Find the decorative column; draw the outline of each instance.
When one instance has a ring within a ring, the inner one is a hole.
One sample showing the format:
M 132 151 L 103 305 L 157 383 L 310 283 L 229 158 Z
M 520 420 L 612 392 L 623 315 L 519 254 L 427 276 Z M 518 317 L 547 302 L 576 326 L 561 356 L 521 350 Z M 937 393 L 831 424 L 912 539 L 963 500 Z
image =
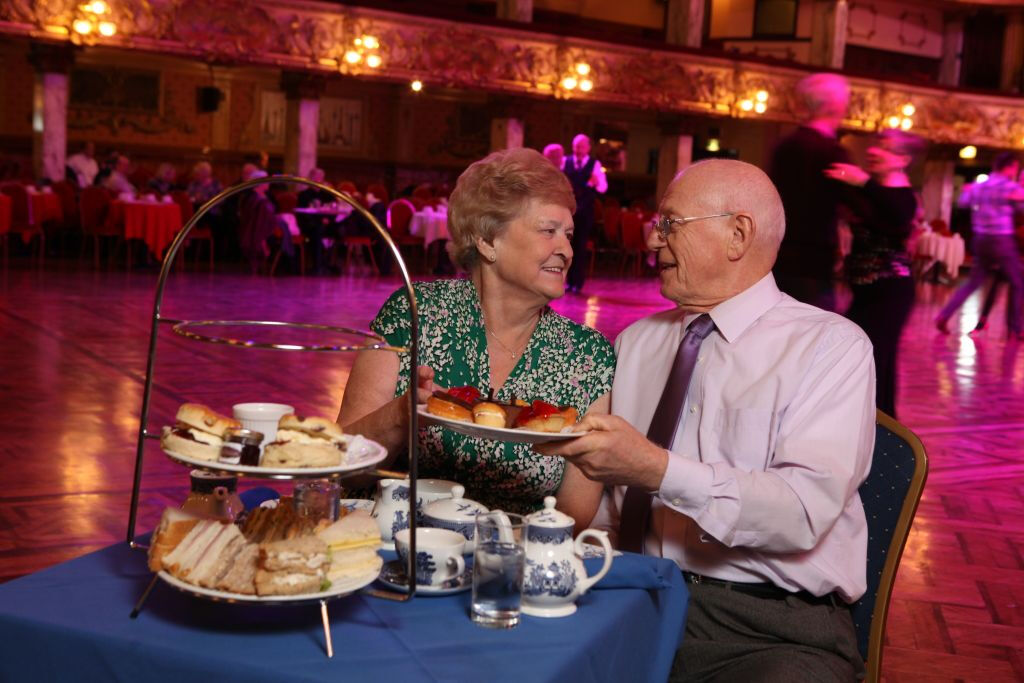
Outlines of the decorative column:
M 924 208 L 924 217 L 927 222 L 937 218 L 944 220 L 950 226 L 953 202 L 953 184 L 955 165 L 954 161 L 934 160 L 929 160 L 925 162 L 923 171 L 924 181 L 922 188 L 922 201 Z
M 1024 88 L 1024 74 L 1021 69 L 1024 64 L 1024 13 L 1017 11 L 1006 14 L 1007 21 L 1004 36 L 1000 90 L 1004 92 L 1013 92 L 1020 93 Z
M 963 43 L 964 22 L 962 17 L 953 17 L 946 20 L 944 26 L 942 52 L 938 82 L 942 86 L 955 87 L 959 86 L 962 59 L 961 58 Z
M 35 176 L 56 182 L 64 179 L 67 141 L 67 119 L 69 72 L 74 61 L 73 47 L 68 44 L 30 43 L 29 61 L 36 70 L 33 97 L 33 164 Z
M 705 11 L 705 0 L 668 0 L 666 19 L 666 30 L 665 39 L 668 44 L 698 48 L 702 46 Z
M 211 69 L 213 77 L 213 85 L 221 91 L 222 97 L 219 108 L 212 114 L 212 124 L 211 145 L 212 149 L 226 150 L 231 148 L 231 120 L 232 86 L 233 78 L 228 68 L 214 65 Z
M 521 119 L 513 118 L 493 118 L 491 124 L 490 152 L 494 152 L 506 149 L 519 148 L 523 146 L 524 134 L 523 124 Z
M 496 15 L 498 19 L 528 23 L 532 23 L 533 13 L 533 0 L 497 0 Z
M 319 99 L 325 88 L 326 83 L 322 77 L 298 72 L 282 72 L 281 86 L 287 99 L 284 168 L 285 173 L 305 176 L 317 164 L 317 136 L 319 120 Z
M 812 23 L 813 27 L 810 54 L 811 64 L 832 69 L 843 69 L 846 40 L 848 28 L 848 0 L 814 0 Z
M 667 187 L 677 174 L 691 163 L 693 158 L 693 139 L 692 135 L 681 133 L 678 129 L 674 130 L 664 130 L 659 153 L 656 192 L 656 201 L 660 201 L 664 194 Z

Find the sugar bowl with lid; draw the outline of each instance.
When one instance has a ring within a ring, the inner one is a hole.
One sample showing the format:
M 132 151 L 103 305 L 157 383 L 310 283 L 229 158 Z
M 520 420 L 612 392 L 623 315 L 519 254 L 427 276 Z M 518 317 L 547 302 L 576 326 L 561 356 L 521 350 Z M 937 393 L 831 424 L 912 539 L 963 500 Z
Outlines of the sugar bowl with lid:
M 546 617 L 561 617 L 573 614 L 577 609 L 575 601 L 607 573 L 612 563 L 612 549 L 606 532 L 587 528 L 573 540 L 574 519 L 555 509 L 556 499 L 550 495 L 543 500 L 545 508 L 526 517 L 527 529 L 526 560 L 522 599 L 522 612 L 533 616 Z M 604 550 L 604 561 L 600 570 L 592 576 L 588 576 L 582 560 L 585 538 L 594 538 Z
M 437 500 L 425 506 L 423 517 L 424 526 L 446 529 L 460 533 L 466 538 L 464 553 L 472 553 L 475 548 L 475 522 L 478 515 L 489 511 L 487 507 L 475 501 L 464 498 L 465 488 L 461 485 L 454 485 L 451 491 L 451 498 Z

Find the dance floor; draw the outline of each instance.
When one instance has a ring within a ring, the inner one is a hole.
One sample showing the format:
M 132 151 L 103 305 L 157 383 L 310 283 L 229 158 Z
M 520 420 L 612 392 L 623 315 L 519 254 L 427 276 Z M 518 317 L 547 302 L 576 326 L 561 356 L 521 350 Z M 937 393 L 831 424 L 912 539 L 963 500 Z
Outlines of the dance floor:
M 972 297 L 958 320 L 958 333 L 947 337 L 937 334 L 930 321 L 951 290 L 925 284 L 903 341 L 898 417 L 923 439 L 931 459 L 931 474 L 899 574 L 887 632 L 884 672 L 887 681 L 1024 681 L 1024 344 L 1004 341 L 1002 323 L 975 339 L 960 333 L 973 327 L 978 303 Z M 0 536 L 0 582 L 124 540 L 155 282 L 155 273 L 91 272 L 52 262 L 45 271 L 12 268 L 0 274 Z M 192 342 L 161 329 L 149 428 L 171 423 L 178 404 L 190 399 L 228 411 L 236 401 L 288 402 L 304 413 L 337 416 L 352 355 L 239 349 Z M 170 278 L 163 315 L 185 319 L 262 319 L 301 321 L 364 328 L 398 280 L 364 277 L 271 279 L 229 274 L 184 273 Z M 588 284 L 585 296 L 569 296 L 555 303 L 556 309 L 613 337 L 633 320 L 666 307 L 652 280 L 598 279 Z M 146 461 L 139 529 L 151 528 L 163 506 L 180 503 L 187 488 L 187 473 L 150 446 Z

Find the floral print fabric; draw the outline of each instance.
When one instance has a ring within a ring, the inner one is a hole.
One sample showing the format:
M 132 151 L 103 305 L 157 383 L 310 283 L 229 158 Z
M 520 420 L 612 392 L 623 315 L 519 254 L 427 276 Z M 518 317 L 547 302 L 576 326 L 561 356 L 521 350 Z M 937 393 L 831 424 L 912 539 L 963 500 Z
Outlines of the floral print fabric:
M 453 480 L 466 486 L 466 496 L 491 508 L 526 514 L 543 507 L 543 497 L 557 493 L 566 467 L 563 458 L 539 455 L 528 445 L 468 437 L 437 426 L 421 427 L 419 437 L 419 476 Z M 610 390 L 614 371 L 614 352 L 609 342 L 598 332 L 580 325 L 545 307 L 529 342 L 503 386 L 495 391 L 495 398 L 505 402 L 518 398 L 530 401 L 538 399 L 562 406 L 574 406 L 582 416 L 593 402 Z M 479 297 L 474 283 L 466 278 L 414 284 L 419 316 L 419 363 L 435 370 L 435 383 L 443 387 L 475 386 L 486 396 L 490 391 L 490 362 Z M 394 346 L 408 346 L 410 339 L 409 305 L 404 290 L 398 290 L 381 309 L 370 327 Z M 396 397 L 408 390 L 411 373 L 409 353 L 401 353 Z

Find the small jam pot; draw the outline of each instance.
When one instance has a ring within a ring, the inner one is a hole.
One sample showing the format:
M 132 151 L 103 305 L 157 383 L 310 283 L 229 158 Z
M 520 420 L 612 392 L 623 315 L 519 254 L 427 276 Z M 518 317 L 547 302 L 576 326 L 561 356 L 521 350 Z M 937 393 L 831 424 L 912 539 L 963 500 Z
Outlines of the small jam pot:
M 259 466 L 260 460 L 260 448 L 264 435 L 260 432 L 242 428 L 226 430 L 219 458 L 220 462 L 228 464 L 238 464 L 252 466 Z
M 236 492 L 237 478 L 230 476 L 193 469 L 190 473 L 191 483 L 191 492 L 180 508 L 184 511 L 203 518 L 222 520 L 232 522 L 244 509 L 244 504 Z

